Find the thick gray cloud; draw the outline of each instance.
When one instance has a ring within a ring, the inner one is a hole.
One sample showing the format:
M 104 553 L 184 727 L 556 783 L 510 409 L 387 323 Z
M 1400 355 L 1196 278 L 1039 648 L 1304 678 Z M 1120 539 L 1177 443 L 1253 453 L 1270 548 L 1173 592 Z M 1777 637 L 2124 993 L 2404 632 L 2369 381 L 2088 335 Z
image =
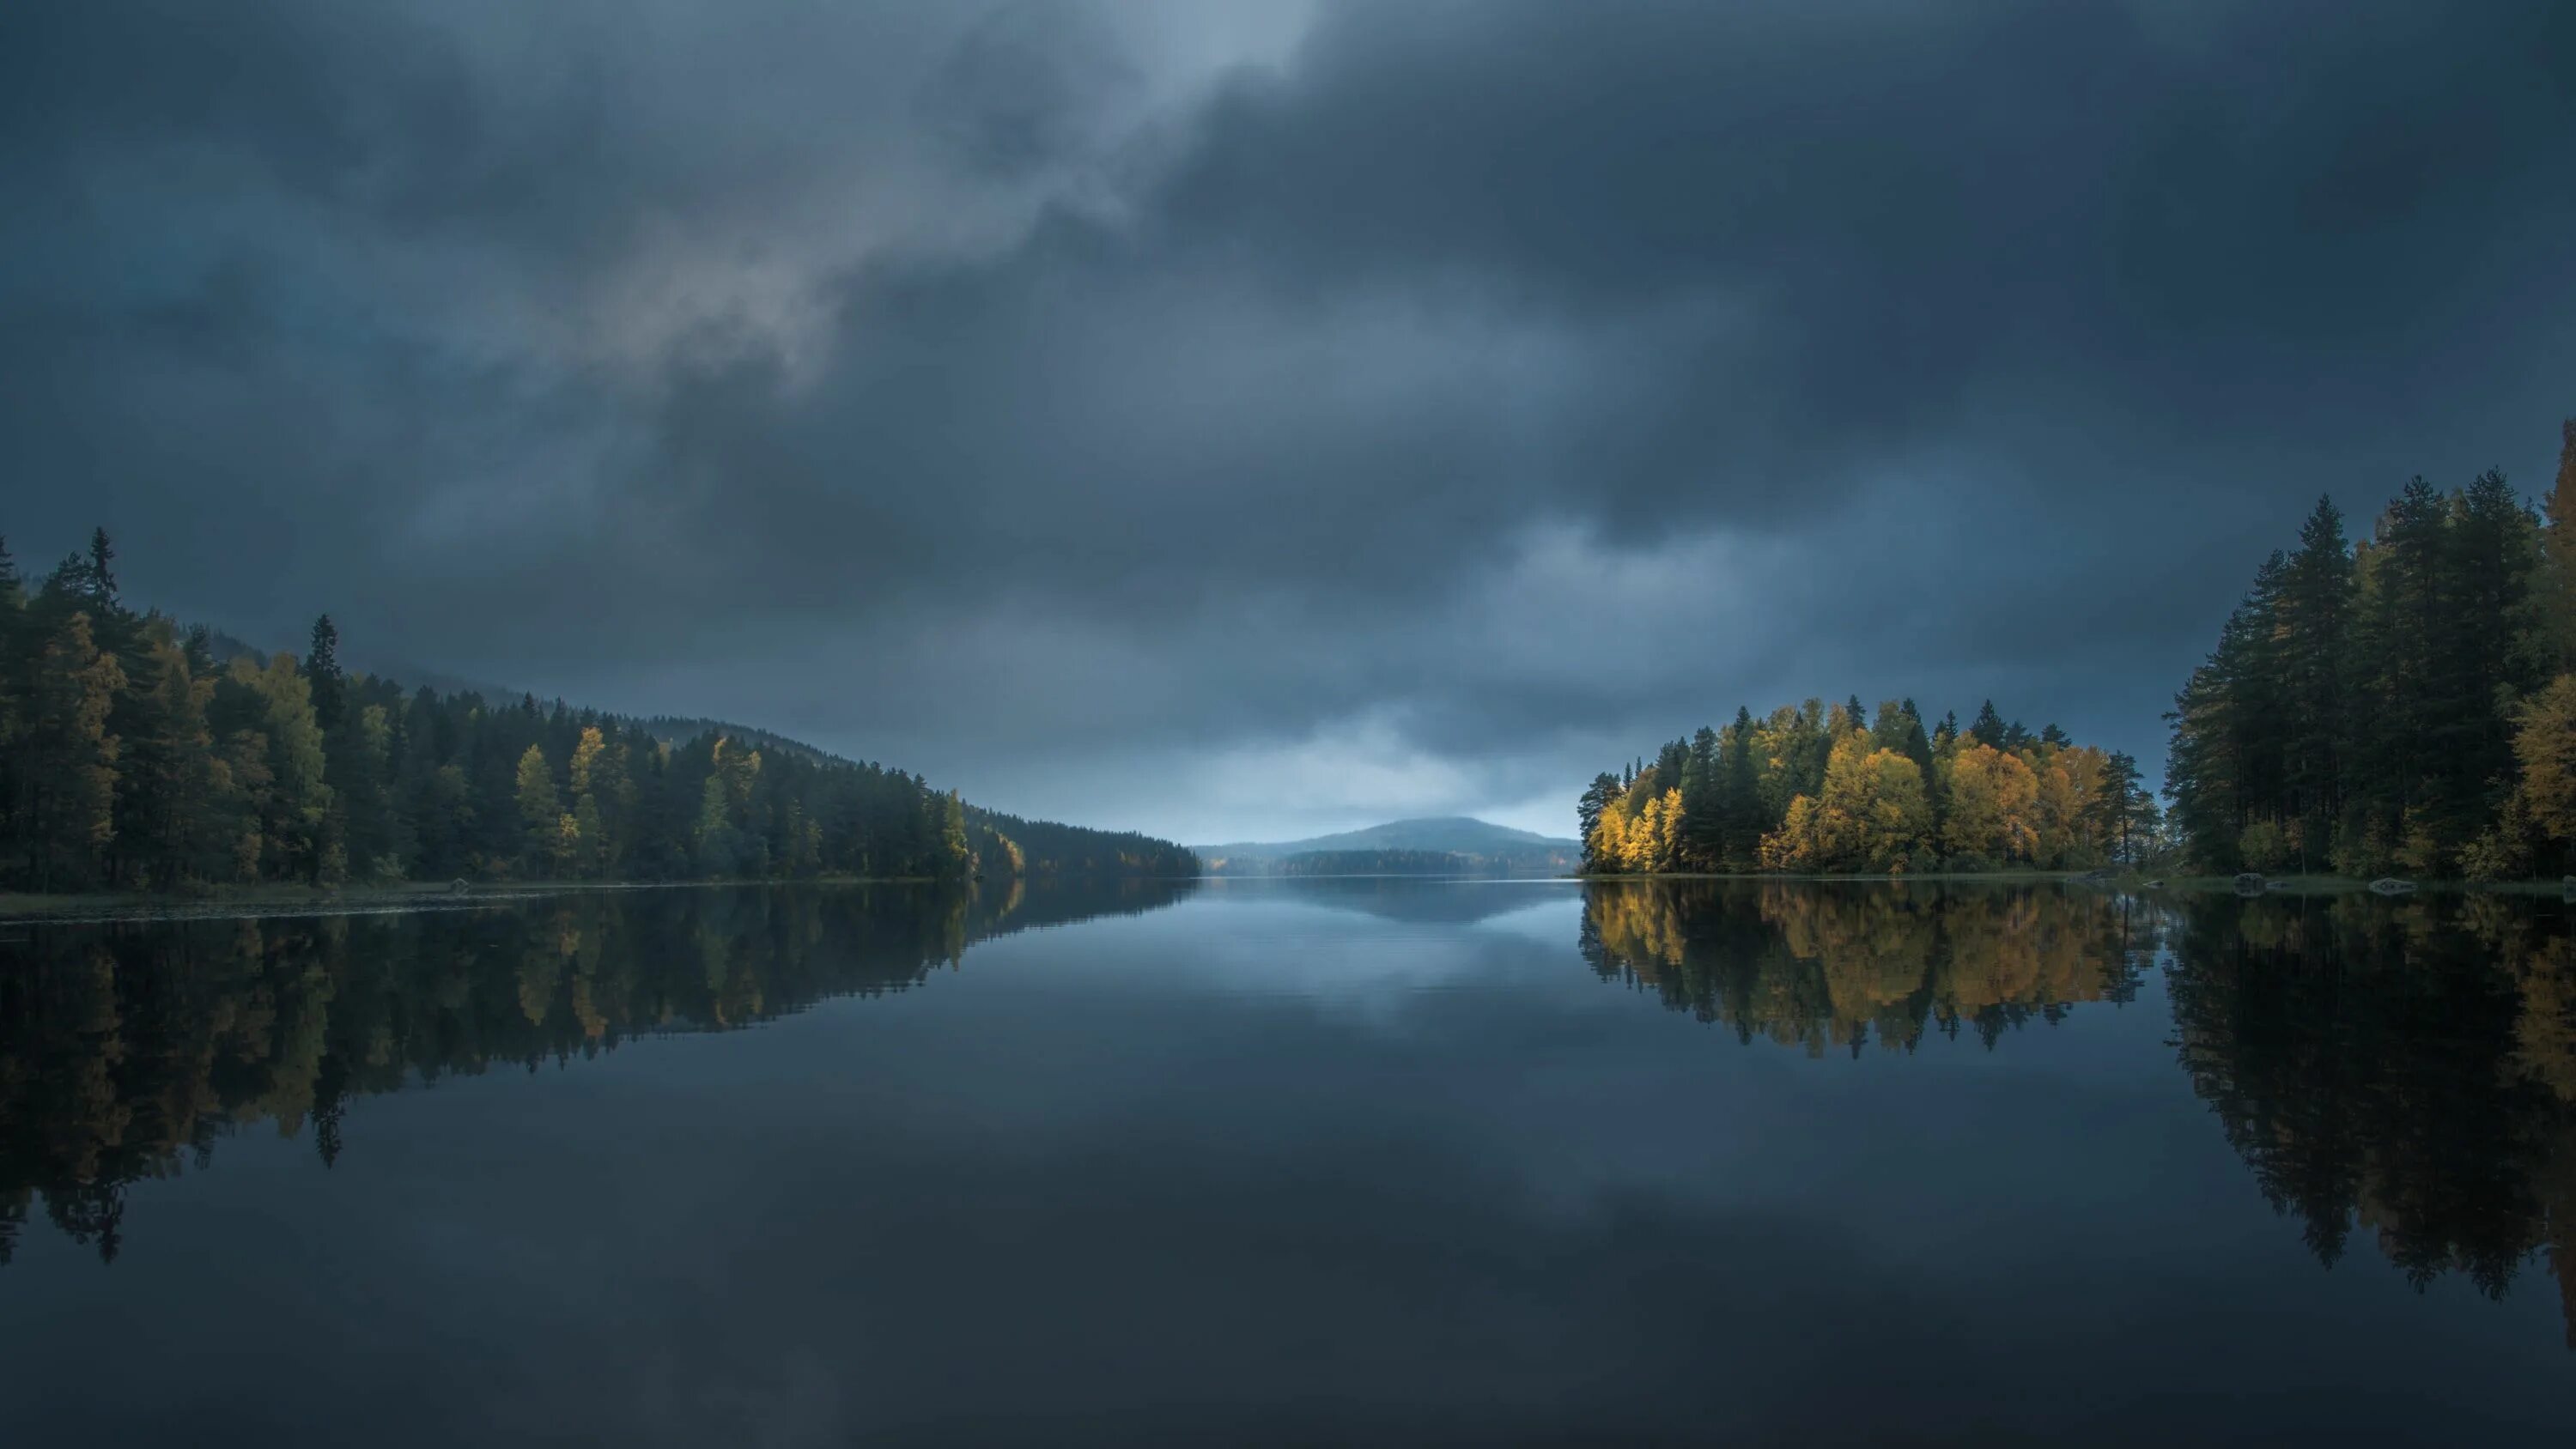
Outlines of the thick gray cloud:
M 1215 838 L 1463 808 L 1556 828 L 1589 770 L 1706 719 L 1811 693 L 2003 708 L 2158 758 L 2160 709 L 2258 559 L 2327 488 L 2365 516 L 2408 475 L 2543 474 L 2576 380 L 2576 19 L 2560 6 L 2260 5 L 1208 5 L 29 7 L 0 22 L 0 406 L 20 553 L 60 552 L 96 519 L 117 532 L 137 590 L 177 610 L 279 640 L 328 607 L 360 653 L 632 708 L 727 714 L 918 768 L 1005 807 Z

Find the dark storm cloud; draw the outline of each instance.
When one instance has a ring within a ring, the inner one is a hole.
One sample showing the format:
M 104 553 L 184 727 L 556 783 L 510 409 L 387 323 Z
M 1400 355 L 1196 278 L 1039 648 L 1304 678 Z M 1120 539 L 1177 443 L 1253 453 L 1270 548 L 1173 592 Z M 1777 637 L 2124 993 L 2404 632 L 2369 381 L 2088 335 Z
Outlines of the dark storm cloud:
M 1518 805 L 1734 704 L 1814 692 L 2005 706 L 2153 756 L 2157 711 L 2257 559 L 2326 487 L 2364 514 L 2410 473 L 2541 472 L 2576 373 L 2576 20 L 2558 6 L 1572 6 L 1534 3 L 1323 7 L 471 8 L 73 8 L 4 22 L 6 399 L 15 535 L 65 547 L 94 515 L 117 527 L 139 583 L 178 607 L 274 631 L 322 604 L 394 655 L 624 703 L 742 715 L 924 768 L 1007 804 L 1219 834 L 1210 780 L 1271 770 L 1288 814 Z

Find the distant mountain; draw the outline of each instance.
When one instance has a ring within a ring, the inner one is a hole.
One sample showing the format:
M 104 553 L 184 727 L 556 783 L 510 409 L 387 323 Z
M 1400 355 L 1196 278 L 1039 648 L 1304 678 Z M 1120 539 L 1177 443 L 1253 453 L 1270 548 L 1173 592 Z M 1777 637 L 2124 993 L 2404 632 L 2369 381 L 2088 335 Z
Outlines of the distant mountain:
M 1216 874 L 1468 873 L 1555 873 L 1573 869 L 1580 861 L 1580 843 L 1570 838 L 1554 838 L 1462 816 L 1398 820 L 1358 830 L 1284 842 L 1239 842 L 1195 847 L 1207 870 Z
M 1215 852 L 1241 858 L 1270 857 L 1325 851 L 1429 851 L 1476 855 L 1533 849 L 1580 850 L 1578 841 L 1501 826 L 1470 817 L 1433 817 L 1398 820 L 1357 830 L 1284 842 L 1244 842 L 1196 847 L 1203 857 Z

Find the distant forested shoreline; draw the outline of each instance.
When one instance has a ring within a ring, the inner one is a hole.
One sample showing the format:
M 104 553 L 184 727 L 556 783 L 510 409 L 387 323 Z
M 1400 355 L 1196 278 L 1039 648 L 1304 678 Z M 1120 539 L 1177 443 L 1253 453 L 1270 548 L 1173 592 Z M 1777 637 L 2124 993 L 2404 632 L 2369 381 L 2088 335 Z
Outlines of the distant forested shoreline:
M 402 686 L 340 668 L 337 632 L 327 615 L 315 621 L 307 653 L 223 657 L 215 635 L 123 604 L 104 530 L 30 591 L 0 540 L 0 889 L 45 893 L 202 891 L 236 884 L 386 884 L 408 880 L 676 880 L 858 877 L 960 879 L 982 874 L 1196 874 L 1196 856 L 1169 841 L 1018 818 L 977 808 L 899 768 L 840 759 L 771 735 L 693 721 L 633 720 L 562 703 Z
M 1654 759 L 1596 776 L 1578 805 L 1586 874 L 1906 874 L 2021 869 L 2078 870 L 2141 860 L 2159 839 L 2160 813 L 2131 756 L 2075 744 L 2053 724 L 2035 733 L 2000 716 L 1990 700 L 1964 728 L 1953 713 L 1929 729 L 1913 700 L 1888 700 L 1867 714 L 1856 696 L 1833 706 L 1813 698 L 1758 719 L 1741 706 L 1732 723 L 1665 744 Z
M 2576 420 L 2565 422 L 2555 484 L 2536 514 L 2494 470 L 2446 493 L 2418 476 L 2385 505 L 2356 544 L 2331 498 L 2320 499 L 2291 551 L 2273 553 L 2175 704 L 2168 782 L 2172 819 L 2187 856 L 2208 869 L 2498 879 L 2558 875 L 2576 866 Z

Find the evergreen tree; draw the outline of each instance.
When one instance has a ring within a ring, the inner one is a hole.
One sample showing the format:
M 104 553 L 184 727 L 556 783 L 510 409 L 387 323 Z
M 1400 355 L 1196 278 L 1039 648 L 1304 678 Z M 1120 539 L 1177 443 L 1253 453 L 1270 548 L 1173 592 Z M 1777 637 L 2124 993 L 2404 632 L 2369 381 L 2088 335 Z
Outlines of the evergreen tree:
M 1844 736 L 1867 728 L 1868 717 L 1864 711 L 1857 693 L 1847 696 L 1846 702 L 1839 709 L 1839 716 L 1829 723 L 1829 732 L 1834 742 L 1839 742 Z
M 2282 710 L 2283 818 L 2295 822 L 2302 870 L 2321 863 L 2342 816 L 2341 786 L 2346 770 L 2351 624 L 2356 604 L 2356 576 L 2339 509 L 2323 496 L 2300 531 L 2300 546 L 2286 567 L 2274 610 L 2275 656 Z
M 187 649 L 171 638 L 166 622 L 160 622 L 149 645 L 128 673 L 127 724 L 121 732 L 117 788 L 117 882 L 166 889 L 221 873 L 225 842 L 219 827 L 227 816 L 206 711 L 215 689 L 212 679 L 198 678 Z
M 2143 787 L 2136 759 L 2124 752 L 2112 752 L 2105 757 L 2101 786 L 2090 803 L 2087 824 L 2094 837 L 2103 843 L 2107 857 L 2114 862 L 2133 863 L 2141 858 L 2142 829 L 2147 823 L 2146 811 L 2152 808 L 2152 801 Z
M 1747 708 L 1741 707 L 1721 739 L 1722 783 L 1719 799 L 1724 863 L 1729 870 L 1746 870 L 1754 864 L 1760 841 L 1771 822 L 1766 818 L 1761 799 L 1761 766 L 1756 757 L 1757 743 L 1754 723 Z
M 346 681 L 337 659 L 338 634 L 329 616 L 325 614 L 317 617 L 312 627 L 308 652 L 303 662 L 304 672 L 309 684 L 317 723 L 327 732 L 337 728 L 342 718 Z
M 2499 472 L 2488 470 L 2454 497 L 2446 560 L 2450 575 L 2442 624 L 2435 741 L 2447 837 L 2464 840 L 2495 815 L 2512 769 L 2510 705 L 2543 683 L 2531 584 L 2539 563 L 2538 522 Z
M 2208 659 L 2178 695 L 2167 787 L 2173 825 L 2199 863 L 2216 869 L 2333 869 L 2350 874 L 2443 874 L 2474 859 L 2488 873 L 2523 859 L 2529 806 L 2517 791 L 2516 710 L 2567 656 L 2565 542 L 2558 530 L 2576 484 L 2553 495 L 2548 530 L 2492 470 L 2448 495 L 2416 477 L 2389 503 L 2363 545 L 2349 549 L 2335 505 L 2322 499 L 2302 527 L 2298 552 L 2269 560 Z
M 84 592 L 89 603 L 98 611 L 113 611 L 121 608 L 119 587 L 113 571 L 114 550 L 104 527 L 94 528 L 89 548 Z
M 27 631 L 25 599 L 22 581 L 4 538 L 0 538 L 0 838 L 18 841 L 17 822 L 25 760 L 20 748 L 27 728 L 26 712 L 28 701 L 22 681 L 22 640 Z
M 1703 725 L 1693 736 L 1682 778 L 1681 797 L 1684 816 L 1681 853 L 1688 868 L 1702 872 L 1720 869 L 1724 851 L 1725 813 L 1721 803 L 1721 744 L 1716 730 Z
M 2175 819 L 2190 833 L 2201 861 L 2214 870 L 2233 871 L 2246 864 L 2248 834 L 2259 821 L 2266 828 L 2252 839 L 2257 868 L 2271 868 L 2269 856 L 2277 839 L 2280 721 L 2274 703 L 2273 615 L 2284 558 L 2276 551 L 2258 571 L 2255 587 L 2230 615 L 2213 655 L 2191 675 L 2176 700 L 2167 787 Z
M 2544 639 L 2555 672 L 2576 672 L 2576 417 L 2562 422 L 2562 449 L 2554 485 L 2544 502 L 2544 571 L 2538 586 L 2543 603 Z
M 1914 700 L 1907 697 L 1900 706 L 1903 733 L 1891 744 L 1914 763 L 1925 788 L 1932 824 L 1930 834 L 1936 841 L 1946 817 L 1946 795 L 1936 763 L 1935 742 L 1925 729 L 1920 712 Z M 1955 736 L 1955 724 L 1950 731 Z
M 21 797 L 15 812 L 35 891 L 85 887 L 98 883 L 101 853 L 114 836 L 115 784 L 120 742 L 107 728 L 109 714 L 126 679 L 116 658 L 97 650 L 87 613 L 75 611 L 62 621 L 43 646 L 34 680 L 21 756 Z
M 2379 857 L 2392 861 L 2400 849 L 2412 851 L 2415 869 L 2429 869 L 2440 843 L 2428 825 L 2428 757 L 2436 731 L 2435 678 L 2443 667 L 2435 657 L 2446 608 L 2446 505 L 2436 490 L 2422 478 L 2413 479 L 2381 515 L 2359 571 L 2364 585 L 2359 622 L 2361 687 L 2373 703 L 2372 728 L 2360 742 L 2349 791 L 2362 806 L 2361 831 Z

